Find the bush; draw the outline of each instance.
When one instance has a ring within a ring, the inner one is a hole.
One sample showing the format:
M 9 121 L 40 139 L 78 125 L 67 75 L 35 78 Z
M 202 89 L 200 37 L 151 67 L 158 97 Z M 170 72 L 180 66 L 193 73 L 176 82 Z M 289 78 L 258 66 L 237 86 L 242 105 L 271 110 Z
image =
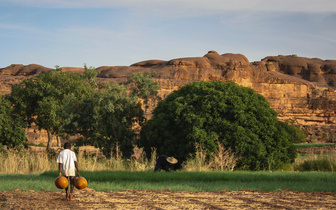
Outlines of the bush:
M 286 163 L 288 164 L 284 164 L 280 166 L 275 170 L 279 171 L 286 171 L 287 172 L 294 171 L 294 168 L 292 164 Z
M 225 82 L 214 81 L 210 82 L 197 82 L 187 85 L 172 93 L 164 100 L 160 102 L 153 112 L 153 116 L 146 125 L 142 127 L 140 145 L 146 149 L 148 154 L 151 147 L 157 148 L 158 154 L 164 154 L 178 158 L 180 164 L 187 159 L 189 154 L 195 154 L 195 146 L 196 144 L 205 149 L 206 159 L 214 159 L 214 155 L 218 150 L 217 140 L 227 149 L 230 148 L 239 158 L 237 165 L 238 168 L 245 168 L 253 170 L 270 169 L 275 169 L 284 164 L 293 162 L 296 156 L 296 150 L 292 143 L 293 137 L 288 131 L 288 124 L 278 121 L 276 112 L 272 109 L 264 97 L 249 88 L 242 87 L 232 82 Z
M 336 163 L 333 161 L 327 160 L 329 159 L 324 158 L 324 159 L 311 160 L 307 160 L 302 163 L 302 164 L 297 167 L 297 170 L 302 171 L 322 171 L 327 172 L 334 171 L 336 168 Z
M 286 127 L 288 133 L 290 133 L 293 137 L 293 143 L 302 143 L 306 142 L 307 136 L 307 134 L 303 131 L 300 128 L 297 121 L 295 120 L 288 120 L 285 122 L 289 124 L 290 125 Z

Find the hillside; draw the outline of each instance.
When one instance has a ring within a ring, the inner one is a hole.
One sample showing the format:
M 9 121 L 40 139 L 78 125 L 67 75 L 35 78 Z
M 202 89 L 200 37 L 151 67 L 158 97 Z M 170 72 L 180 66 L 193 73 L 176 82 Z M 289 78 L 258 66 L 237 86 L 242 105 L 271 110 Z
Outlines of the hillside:
M 227 53 L 221 55 L 214 51 L 210 51 L 202 57 L 177 58 L 168 61 L 158 60 L 152 60 L 142 61 L 129 66 L 103 66 L 96 68 L 99 73 L 98 78 L 100 82 L 113 81 L 120 82 L 125 80 L 131 74 L 137 72 L 147 73 L 148 72 L 156 72 L 154 79 L 159 82 L 161 87 L 159 94 L 163 99 L 173 91 L 186 84 L 196 81 L 206 81 L 217 80 L 222 81 L 231 80 L 243 86 L 251 88 L 265 97 L 270 103 L 272 108 L 278 112 L 279 120 L 296 120 L 300 125 L 304 129 L 308 132 L 312 141 L 329 142 L 336 142 L 336 118 L 335 114 L 336 106 L 336 60 L 323 60 L 316 58 L 309 58 L 299 57 L 295 55 L 283 56 L 269 56 L 257 62 L 250 62 L 244 55 Z M 25 66 L 21 64 L 14 64 L 4 68 L 0 68 L 0 93 L 5 94 L 10 93 L 10 88 L 11 84 L 18 83 L 24 79 L 52 70 L 52 69 L 35 64 Z M 46 142 L 46 135 L 34 129 L 30 129 L 27 133 L 29 140 L 35 143 Z M 84 71 L 84 68 L 66 67 L 62 67 L 63 71 L 80 73 Z M 150 115 L 150 111 L 157 105 L 153 102 L 147 114 Z

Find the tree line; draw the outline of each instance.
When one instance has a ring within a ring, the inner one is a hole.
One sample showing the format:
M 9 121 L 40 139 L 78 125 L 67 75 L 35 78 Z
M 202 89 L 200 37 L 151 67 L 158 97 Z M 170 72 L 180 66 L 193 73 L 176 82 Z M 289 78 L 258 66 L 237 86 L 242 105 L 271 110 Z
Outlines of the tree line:
M 160 86 L 152 80 L 153 73 L 144 74 L 136 73 L 129 77 L 125 82 L 118 84 L 114 82 L 100 83 L 97 80 L 98 73 L 95 68 L 84 65 L 84 74 L 64 72 L 58 67 L 54 70 L 41 74 L 36 77 L 25 80 L 18 84 L 13 85 L 10 94 L 0 97 L 0 119 L 1 125 L 0 130 L 1 136 L 0 143 L 10 147 L 14 147 L 27 143 L 24 128 L 30 127 L 36 125 L 39 130 L 46 130 L 48 135 L 48 140 L 47 149 L 51 148 L 51 140 L 53 135 L 59 136 L 65 138 L 74 135 L 78 135 L 77 145 L 92 145 L 102 150 L 105 156 L 109 156 L 117 144 L 127 156 L 130 152 L 132 147 L 136 142 L 135 136 L 139 131 L 133 128 L 136 125 L 141 126 L 146 120 L 142 106 L 147 104 L 148 100 L 156 97 Z
M 281 122 L 277 118 L 277 113 L 270 106 L 266 99 L 249 88 L 239 86 L 233 82 L 222 82 L 218 81 L 206 82 L 193 82 L 173 92 L 165 100 L 160 100 L 154 111 L 151 119 L 146 119 L 144 115 L 149 99 L 159 99 L 157 95 L 160 87 L 152 78 L 155 73 L 135 73 L 124 82 L 118 84 L 114 82 L 101 83 L 97 81 L 98 72 L 94 68 L 85 66 L 83 74 L 64 72 L 58 67 L 54 70 L 23 81 L 19 84 L 13 85 L 10 95 L 0 96 L 0 143 L 12 147 L 24 144 L 27 140 L 23 129 L 35 125 L 41 130 L 46 130 L 48 134 L 48 149 L 51 145 L 51 136 L 55 135 L 64 138 L 75 135 L 79 138 L 75 141 L 77 145 L 92 145 L 100 149 L 106 157 L 110 156 L 118 146 L 125 157 L 130 157 L 134 146 L 143 147 L 148 156 L 152 148 L 156 148 L 158 153 L 177 157 L 180 165 L 189 157 L 194 155 L 197 147 L 201 147 L 206 153 L 206 158 L 211 159 L 220 145 L 233 151 L 238 159 L 238 168 L 251 170 L 274 169 L 293 162 L 296 156 L 296 151 L 293 143 L 305 140 L 305 134 L 296 126 Z

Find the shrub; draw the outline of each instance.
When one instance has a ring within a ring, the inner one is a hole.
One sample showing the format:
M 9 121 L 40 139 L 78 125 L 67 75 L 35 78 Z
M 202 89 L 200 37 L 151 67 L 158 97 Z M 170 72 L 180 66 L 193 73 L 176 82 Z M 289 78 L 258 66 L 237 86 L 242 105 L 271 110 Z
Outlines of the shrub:
M 219 148 L 216 142 L 219 141 L 225 149 L 231 148 L 234 153 L 240 157 L 237 163 L 237 167 L 255 170 L 266 169 L 275 169 L 284 164 L 293 162 L 296 156 L 296 150 L 292 143 L 294 140 L 292 135 L 288 131 L 288 124 L 278 121 L 276 112 L 272 109 L 264 97 L 255 93 L 252 89 L 240 86 L 232 82 L 225 82 L 214 81 L 210 82 L 196 82 L 187 85 L 172 93 L 164 100 L 160 102 L 153 112 L 153 117 L 142 127 L 140 145 L 146 149 L 153 147 L 157 148 L 158 154 L 164 154 L 178 158 L 180 163 L 186 160 L 189 154 L 196 154 L 195 146 L 196 144 L 203 148 L 207 159 L 213 159 L 215 154 Z
M 333 171 L 336 169 L 336 163 L 325 158 L 323 159 L 311 160 L 307 160 L 302 163 L 302 164 L 297 167 L 297 170 L 302 171 L 330 171 L 328 172 Z
M 290 133 L 293 137 L 293 143 L 302 143 L 306 142 L 307 136 L 307 134 L 303 131 L 300 128 L 298 124 L 297 120 L 296 120 L 290 119 L 292 120 L 288 120 L 285 122 L 289 124 L 290 125 L 286 127 L 288 133 Z
M 294 171 L 294 168 L 292 164 L 286 163 L 288 164 L 284 164 L 280 166 L 275 170 L 279 171 L 286 171 L 287 172 Z

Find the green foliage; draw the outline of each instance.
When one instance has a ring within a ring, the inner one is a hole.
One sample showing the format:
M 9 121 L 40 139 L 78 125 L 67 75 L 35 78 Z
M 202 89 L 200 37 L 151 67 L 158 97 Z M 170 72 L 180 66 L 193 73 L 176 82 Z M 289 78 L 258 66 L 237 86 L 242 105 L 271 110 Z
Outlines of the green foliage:
M 100 84 L 97 80 L 98 72 L 95 68 L 91 66 L 88 68 L 86 64 L 84 64 L 84 72 L 82 76 L 82 78 L 86 80 L 91 86 L 96 88 L 97 91 L 101 85 Z
M 41 147 L 47 147 L 42 143 L 40 143 L 36 146 Z
M 296 120 L 290 120 L 285 122 L 288 123 L 288 126 L 286 126 L 286 129 L 288 133 L 290 133 L 291 136 L 293 136 L 293 138 L 292 142 L 295 143 L 302 143 L 306 142 L 307 134 L 303 131 L 300 128 Z
M 158 86 L 153 84 L 150 75 L 139 76 L 143 74 L 134 74 L 133 77 L 128 79 L 128 84 L 132 91 L 128 91 L 123 85 L 114 83 L 106 83 L 102 85 L 96 85 L 97 89 L 89 94 L 85 95 L 71 94 L 67 95 L 64 99 L 64 104 L 63 115 L 67 117 L 63 125 L 65 133 L 73 135 L 78 134 L 82 137 L 77 145 L 92 145 L 101 149 L 105 156 L 109 157 L 114 153 L 118 153 L 117 148 L 119 148 L 125 157 L 130 157 L 133 147 L 136 143 L 137 125 L 141 125 L 145 121 L 144 112 L 141 106 L 139 99 L 147 99 L 153 94 L 157 94 Z M 136 85 L 132 85 L 130 81 L 137 81 Z
M 290 172 L 294 171 L 294 169 L 293 164 L 290 164 L 288 163 L 286 164 L 281 165 L 275 170 L 280 171 Z
M 336 144 L 334 143 L 317 143 L 313 144 L 295 144 L 295 147 L 298 149 L 303 149 L 308 148 L 319 147 L 332 146 Z
M 79 143 L 80 144 L 88 144 L 100 148 L 108 158 L 113 152 L 114 154 L 117 144 L 126 156 L 130 156 L 134 142 L 135 131 L 131 127 L 137 122 L 141 123 L 144 119 L 140 103 L 138 103 L 136 97 L 129 97 L 126 90 L 122 86 L 115 84 L 106 84 L 106 88 L 104 89 L 86 96 L 85 98 L 74 95 L 70 95 L 65 99 L 64 114 L 68 116 L 65 126 L 66 132 L 72 134 L 79 134 L 83 137 Z
M 13 109 L 9 100 L 7 100 L 4 96 L 0 95 L 0 147 L 2 150 L 2 145 L 6 145 L 9 147 L 18 147 L 18 146 L 26 144 L 27 139 L 26 138 L 24 129 L 24 125 L 22 121 L 13 111 Z
M 64 97 L 70 94 L 80 95 L 84 95 L 91 91 L 91 86 L 83 80 L 82 76 L 78 74 L 71 74 L 63 71 L 56 66 L 56 70 L 47 72 L 36 77 L 25 80 L 19 84 L 13 85 L 10 96 L 15 112 L 19 114 L 26 124 L 28 126 L 37 125 L 39 129 L 45 129 L 48 133 L 49 140 L 47 147 L 50 148 L 50 135 L 62 132 L 62 123 L 63 119 L 60 113 L 63 108 L 63 101 Z
M 140 73 L 135 73 L 131 76 L 127 76 L 127 80 L 124 84 L 130 91 L 132 96 L 135 96 L 141 98 L 146 107 L 146 110 L 148 107 L 148 103 L 151 98 L 155 100 L 157 98 L 157 94 L 159 89 L 159 85 L 158 83 L 153 81 L 152 77 L 157 73 L 153 72 L 151 73 L 144 74 Z
M 195 143 L 206 149 L 206 156 L 211 159 L 218 149 L 217 139 L 225 148 L 231 148 L 239 158 L 237 166 L 243 168 L 254 170 L 269 169 L 275 169 L 286 163 L 292 163 L 296 156 L 296 150 L 292 143 L 294 138 L 288 131 L 288 125 L 277 120 L 277 115 L 275 111 L 271 109 L 269 104 L 263 96 L 255 93 L 252 89 L 239 86 L 232 82 L 224 82 L 214 81 L 212 82 L 197 82 L 187 85 L 172 93 L 164 100 L 160 102 L 153 112 L 153 116 L 142 129 L 141 134 L 141 147 L 147 149 L 146 153 L 149 154 L 149 148 L 153 147 L 157 148 L 158 154 L 164 154 L 178 158 L 180 163 L 186 160 L 189 154 L 195 154 Z
M 8 155 L 8 151 L 4 148 L 4 144 L 3 146 L 1 142 L 0 144 L 0 158 L 2 156 L 6 157 Z
M 331 160 L 327 158 L 321 158 L 323 159 L 310 160 L 306 160 L 301 164 L 296 167 L 296 170 L 301 171 L 321 171 L 328 172 L 335 171 L 336 169 L 336 162 Z
M 135 143 L 135 124 L 139 125 L 145 120 L 143 111 L 141 107 L 140 99 L 147 103 L 150 98 L 156 96 L 159 88 L 157 83 L 153 82 L 151 78 L 153 74 L 142 75 L 141 73 L 133 74 L 125 84 L 130 88 L 130 92 L 122 85 L 108 83 L 102 84 L 98 83 L 97 78 L 98 73 L 94 67 L 88 67 L 84 65 L 85 72 L 81 74 L 63 72 L 57 65 L 55 70 L 40 75 L 35 78 L 28 79 L 19 84 L 12 86 L 12 91 L 10 97 L 12 103 L 15 111 L 23 120 L 27 126 L 37 125 L 39 129 L 46 129 L 49 139 L 47 149 L 50 145 L 51 135 L 59 135 L 65 137 L 69 135 L 80 135 L 81 138 L 78 144 L 86 144 L 93 145 L 101 149 L 105 155 L 109 155 L 119 146 L 125 156 L 129 156 Z

